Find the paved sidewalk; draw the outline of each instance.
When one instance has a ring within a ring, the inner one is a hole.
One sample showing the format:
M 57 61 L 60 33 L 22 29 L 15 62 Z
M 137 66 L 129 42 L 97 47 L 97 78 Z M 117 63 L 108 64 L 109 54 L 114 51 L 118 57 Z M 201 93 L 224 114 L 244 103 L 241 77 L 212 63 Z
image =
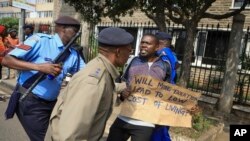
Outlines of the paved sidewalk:
M 4 80 L 0 80 L 0 96 L 3 96 L 8 98 L 10 95 L 15 86 L 16 82 L 16 79 L 14 78 L 10 79 Z M 106 141 L 107 136 L 109 132 L 109 129 L 113 122 L 116 118 L 120 110 L 120 107 L 114 107 L 113 113 L 112 114 L 107 122 L 104 134 L 104 136 L 101 141 Z M 225 141 L 229 140 L 229 131 L 228 127 L 226 128 L 225 128 L 223 132 L 214 140 L 216 141 Z M 48 132 L 46 136 L 46 141 L 50 141 L 50 132 L 48 129 Z M 21 130 L 20 133 L 22 136 L 26 137 L 25 133 L 21 132 L 24 130 Z M 17 125 L 12 125 L 15 126 L 20 126 L 18 122 L 17 120 Z M 7 106 L 7 102 L 8 102 L 7 100 L 6 104 Z M 4 135 L 7 136 L 9 135 Z M 11 128 L 13 128 L 12 126 Z M 18 127 L 20 128 L 22 127 Z
M 0 80 L 0 96 L 4 96 L 6 98 L 10 97 L 11 93 L 14 88 L 16 84 L 16 79 L 9 79 L 5 80 Z M 118 115 L 120 109 L 119 107 L 115 107 L 112 114 L 107 122 L 104 134 L 104 137 L 99 141 L 106 141 L 107 136 L 109 132 L 109 129 L 111 125 L 117 116 L 117 113 Z M 19 129 L 21 133 L 19 133 L 22 137 L 27 138 L 27 137 L 23 131 L 22 133 L 22 129 L 17 120 L 17 119 L 15 119 L 16 121 L 14 122 L 18 124 L 14 126 L 17 128 L 19 128 Z M 46 137 L 46 139 L 44 140 L 49 141 L 50 139 L 50 130 L 48 130 Z M 6 103 L 5 106 L 7 106 L 7 104 L 8 100 L 4 103 Z M 7 136 L 9 135 L 5 135 L 5 137 Z M 8 131 L 7 134 L 9 133 Z M 10 128 L 12 128 L 11 126 Z M 19 127 L 16 127 L 17 126 Z

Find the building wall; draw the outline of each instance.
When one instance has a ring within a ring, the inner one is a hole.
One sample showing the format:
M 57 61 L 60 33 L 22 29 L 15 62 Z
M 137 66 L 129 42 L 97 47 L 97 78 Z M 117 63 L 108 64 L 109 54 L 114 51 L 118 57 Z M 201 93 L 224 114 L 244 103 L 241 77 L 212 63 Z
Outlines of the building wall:
M 216 1 L 208 10 L 209 13 L 218 14 L 223 14 L 227 12 L 229 12 L 233 10 L 232 4 L 232 0 L 216 0 Z M 131 21 L 135 23 L 143 23 L 154 22 L 148 18 L 145 14 L 140 11 L 137 11 L 131 16 L 128 15 L 124 17 L 121 17 L 121 21 L 124 22 L 131 22 Z M 201 20 L 199 24 L 215 24 L 219 23 L 221 27 L 226 28 L 228 25 L 228 23 L 231 27 L 232 21 L 232 17 L 230 18 L 220 20 L 208 19 L 206 18 Z M 249 25 L 250 27 L 250 8 L 249 6 L 246 10 L 241 13 L 245 15 L 246 15 L 245 24 L 244 28 L 246 29 Z M 102 22 L 111 22 L 113 21 L 108 18 L 102 18 Z M 172 23 L 173 22 L 169 23 L 172 24 Z
M 26 16 L 27 16 L 25 20 L 27 20 L 24 22 L 31 23 L 41 23 L 50 24 L 53 20 L 53 14 L 54 4 L 53 2 L 50 2 L 46 3 L 38 3 L 36 6 L 36 12 L 51 12 L 51 17 L 49 13 L 49 16 L 38 17 L 39 14 L 35 14 L 34 12 L 29 12 L 31 11 L 26 10 Z M 17 18 L 20 18 L 20 14 L 21 10 L 19 8 L 15 8 L 15 7 L 10 6 L 8 7 L 1 7 L 0 10 L 0 18 L 2 14 L 7 13 L 19 13 Z M 7 0 L 0 0 L 0 2 L 9 1 Z M 32 17 L 30 17 L 30 13 L 32 13 Z M 12 17 L 11 15 L 10 17 Z
M 32 17 L 28 17 L 26 18 L 26 22 L 31 23 L 36 23 L 51 24 L 53 21 L 53 17 L 54 3 L 52 2 L 48 2 L 50 3 L 37 3 L 36 8 L 36 13 L 38 14 L 34 14 L 37 16 Z M 39 13 L 42 13 L 43 16 L 39 16 Z M 45 13 L 46 12 L 48 13 Z M 49 15 L 46 15 L 47 14 Z
M 1 4 L 0 7 L 0 18 L 5 17 L 6 17 L 6 13 L 10 14 L 11 13 L 19 13 L 20 11 L 20 9 L 18 8 L 12 7 L 8 6 L 10 7 L 5 7 L 5 6 Z M 9 0 L 0 0 L 0 3 L 5 2 L 9 2 Z M 13 16 L 12 14 L 11 16 Z
M 54 10 L 55 8 L 54 15 L 54 20 L 61 16 L 70 16 L 74 18 L 80 20 L 78 21 L 82 21 L 82 22 L 80 23 L 82 24 L 81 27 L 82 32 L 81 39 L 81 46 L 86 47 L 87 47 L 88 44 L 89 32 L 90 29 L 88 24 L 85 22 L 83 22 L 81 19 L 80 14 L 76 12 L 74 8 L 63 2 L 63 0 L 54 0 Z

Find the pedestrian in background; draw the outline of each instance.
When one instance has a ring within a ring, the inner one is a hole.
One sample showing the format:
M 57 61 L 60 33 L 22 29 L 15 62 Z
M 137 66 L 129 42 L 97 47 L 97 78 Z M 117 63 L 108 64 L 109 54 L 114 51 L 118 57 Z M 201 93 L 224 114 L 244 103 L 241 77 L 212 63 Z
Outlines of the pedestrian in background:
M 5 26 L 1 25 L 0 26 L 0 81 L 2 78 L 2 63 L 1 65 L 2 60 L 5 55 L 5 51 L 6 49 L 4 45 L 4 40 Z
M 100 32 L 98 37 L 99 47 L 99 52 L 98 56 L 88 63 L 85 68 L 73 76 L 71 80 L 65 89 L 60 96 L 52 113 L 50 123 L 52 130 L 52 141 L 74 141 L 78 140 L 99 141 L 101 138 L 104 132 L 106 122 L 111 114 L 112 112 L 113 99 L 115 90 L 115 85 L 114 81 L 120 75 L 116 67 L 122 67 L 126 62 L 132 50 L 131 45 L 134 39 L 132 35 L 121 28 L 110 27 L 104 29 Z
M 170 74 L 171 70 L 170 63 L 162 60 L 156 55 L 156 53 L 159 47 L 159 42 L 155 35 L 149 34 L 147 34 L 142 37 L 140 45 L 140 50 L 139 57 L 137 57 L 133 58 L 125 72 L 124 77 L 126 81 L 128 88 L 131 84 L 131 80 L 137 75 L 145 75 L 153 77 L 160 80 L 166 81 L 170 82 Z M 131 118 L 132 117 L 127 117 L 120 115 L 118 115 L 118 116 L 110 128 L 110 131 L 108 136 L 107 141 L 127 141 L 130 136 L 132 141 L 149 141 L 151 140 L 151 136 L 154 130 L 155 126 L 153 123 L 151 123 Z M 128 95 L 121 95 L 123 99 L 127 98 Z M 150 114 L 154 114 L 152 113 L 147 113 Z
M 34 29 L 32 25 L 28 24 L 23 26 L 24 34 L 24 38 L 25 40 L 32 36 L 33 34 Z
M 19 38 L 17 36 L 17 30 L 15 29 L 10 29 L 8 33 L 10 33 L 7 35 L 9 36 L 5 38 L 4 42 L 6 49 L 6 54 L 15 48 L 19 43 Z M 9 79 L 10 77 L 10 68 L 7 67 L 6 70 L 6 77 L 3 79 Z M 15 77 L 14 75 L 13 78 Z
M 76 73 L 80 68 L 84 68 L 85 64 L 74 49 L 70 47 L 67 51 L 67 56 L 61 58 L 62 64 L 53 64 L 52 61 L 63 51 L 65 47 L 75 35 L 76 35 L 80 28 L 80 22 L 72 18 L 67 16 L 63 16 L 55 21 L 55 35 L 50 35 L 39 33 L 40 34 L 35 34 L 31 37 L 25 40 L 23 44 L 19 45 L 7 55 L 3 59 L 2 64 L 8 67 L 15 69 L 20 70 L 20 73 L 14 93 L 17 97 L 11 97 L 10 100 L 14 99 L 19 96 L 24 99 L 19 99 L 16 109 L 16 113 L 18 118 L 29 137 L 31 141 L 43 141 L 48 127 L 50 115 L 55 104 L 61 87 L 62 81 L 68 72 L 72 74 Z M 54 76 L 54 80 L 49 77 L 43 77 L 43 80 L 39 82 L 27 96 L 23 97 L 24 95 L 40 74 L 43 73 Z M 8 113 L 12 110 L 14 103 L 9 103 L 8 107 L 5 114 L 7 119 L 13 117 L 12 113 Z

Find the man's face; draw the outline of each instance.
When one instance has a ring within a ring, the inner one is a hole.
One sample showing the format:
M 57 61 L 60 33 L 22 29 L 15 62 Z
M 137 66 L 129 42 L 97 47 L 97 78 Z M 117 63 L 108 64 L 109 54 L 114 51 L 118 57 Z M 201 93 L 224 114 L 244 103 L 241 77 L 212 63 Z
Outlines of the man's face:
M 65 30 L 64 31 L 63 34 L 64 32 L 62 39 L 63 43 L 66 45 L 71 39 L 72 38 L 76 35 L 77 32 L 76 31 L 73 27 L 67 27 L 63 29 Z
M 17 32 L 13 31 L 14 32 L 10 32 L 10 36 L 13 38 L 15 38 L 17 36 Z
M 132 50 L 132 49 L 131 45 L 128 45 L 118 48 L 119 51 L 117 55 L 117 58 L 116 61 L 117 59 L 116 63 L 118 67 L 123 67 L 124 65 L 127 61 Z
M 28 28 L 25 28 L 24 30 L 24 34 L 27 35 L 31 34 L 32 33 L 32 29 Z
M 159 46 L 157 40 L 157 39 L 152 36 L 148 35 L 146 35 L 142 37 L 140 45 L 140 56 L 142 56 L 148 58 L 155 55 L 155 53 Z

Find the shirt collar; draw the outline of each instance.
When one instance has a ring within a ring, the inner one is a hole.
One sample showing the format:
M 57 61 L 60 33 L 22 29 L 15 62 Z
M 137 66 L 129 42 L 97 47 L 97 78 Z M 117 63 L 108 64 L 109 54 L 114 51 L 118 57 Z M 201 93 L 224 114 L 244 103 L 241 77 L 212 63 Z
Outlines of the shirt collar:
M 54 35 L 54 37 L 56 41 L 57 47 L 62 49 L 63 47 L 64 49 L 64 46 L 61 40 L 61 39 L 57 33 Z M 72 48 L 69 48 L 70 53 L 72 50 Z
M 119 78 L 119 73 L 115 66 L 109 61 L 106 57 L 99 53 L 98 55 L 99 59 L 100 57 L 102 61 L 103 59 L 104 64 L 106 67 L 108 71 L 111 75 L 111 76 L 113 79 L 114 81 L 118 76 Z
M 54 37 L 58 48 L 60 48 L 64 47 L 63 43 L 62 43 L 61 39 L 57 33 L 54 35 Z

